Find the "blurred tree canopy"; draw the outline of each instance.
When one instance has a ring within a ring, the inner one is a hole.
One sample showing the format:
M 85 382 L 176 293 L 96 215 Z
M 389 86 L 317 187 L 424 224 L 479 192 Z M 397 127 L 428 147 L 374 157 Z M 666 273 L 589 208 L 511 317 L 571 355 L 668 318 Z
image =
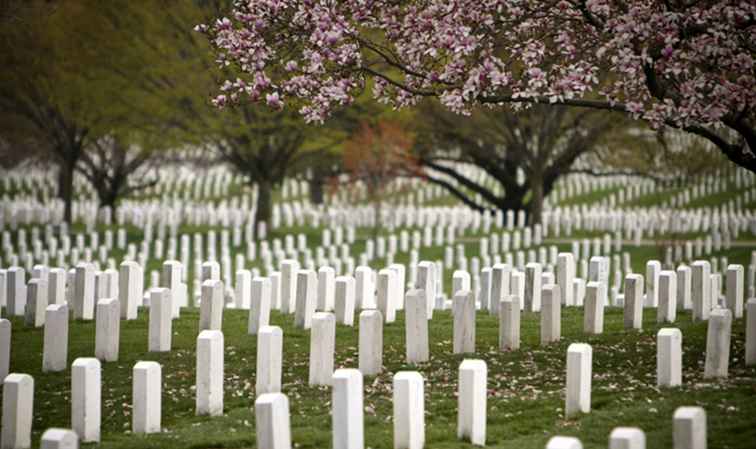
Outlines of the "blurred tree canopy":
M 59 168 L 59 195 L 66 203 L 66 216 L 69 221 L 75 170 L 92 182 L 102 205 L 115 206 L 116 199 L 144 185 L 128 181 L 128 175 L 163 151 L 187 147 L 203 147 L 234 168 L 258 188 L 257 221 L 270 219 L 270 192 L 284 177 L 336 158 L 314 157 L 332 152 L 357 125 L 355 110 L 333 119 L 325 129 L 307 126 L 293 109 L 276 110 L 250 103 L 218 111 L 208 100 L 216 92 L 218 80 L 229 76 L 218 68 L 205 36 L 194 31 L 194 27 L 230 7 L 231 1 L 185 0 L 106 1 L 88 0 L 52 1 L 32 0 L 3 10 L 3 20 L 12 24 L 0 30 L 0 61 L 7 69 L 0 84 L 0 139 L 7 148 L 35 147 Z

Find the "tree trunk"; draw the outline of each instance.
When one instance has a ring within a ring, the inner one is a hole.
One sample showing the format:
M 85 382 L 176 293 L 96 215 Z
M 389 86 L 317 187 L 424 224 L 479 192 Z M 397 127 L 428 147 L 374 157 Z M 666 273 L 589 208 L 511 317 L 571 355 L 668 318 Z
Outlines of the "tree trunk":
M 310 202 L 315 205 L 321 205 L 324 201 L 324 196 L 325 180 L 317 171 L 313 174 L 313 178 L 309 180 L 309 188 Z
M 58 197 L 64 201 L 64 219 L 66 223 L 71 224 L 72 220 L 72 212 L 73 188 L 75 162 L 65 161 L 59 164 L 58 183 Z
M 118 194 L 118 188 L 110 186 L 110 188 L 104 187 L 101 189 L 97 189 L 97 193 L 99 201 L 99 208 L 102 209 L 108 206 L 111 210 L 111 216 L 115 216 L 117 200 L 119 195 Z
M 272 183 L 266 180 L 257 180 L 258 192 L 255 217 L 255 226 L 257 227 L 260 222 L 265 222 L 267 226 L 270 221 L 272 213 Z
M 541 173 L 531 173 L 529 179 L 531 195 L 528 207 L 528 221 L 529 225 L 540 224 L 542 219 L 543 202 L 544 194 L 543 177 Z
M 375 224 L 373 228 L 373 239 L 377 239 L 382 227 L 382 220 L 381 216 L 382 212 L 382 199 L 379 194 L 376 194 L 373 199 L 374 206 L 375 220 Z

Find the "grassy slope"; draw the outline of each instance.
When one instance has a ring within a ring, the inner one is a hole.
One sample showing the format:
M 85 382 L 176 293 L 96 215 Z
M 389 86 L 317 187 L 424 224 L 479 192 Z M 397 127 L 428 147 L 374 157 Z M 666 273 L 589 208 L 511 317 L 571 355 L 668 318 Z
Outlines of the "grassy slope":
M 684 387 L 663 391 L 655 388 L 655 334 L 658 329 L 653 309 L 645 312 L 643 332 L 626 332 L 622 327 L 622 311 L 607 308 L 604 336 L 590 337 L 582 333 L 582 310 L 574 308 L 563 309 L 563 342 L 540 348 L 538 314 L 523 314 L 521 351 L 502 353 L 497 350 L 498 320 L 480 311 L 477 320 L 477 354 L 467 356 L 488 361 L 488 448 L 542 448 L 549 437 L 556 434 L 579 435 L 587 448 L 604 448 L 612 427 L 620 425 L 640 426 L 648 433 L 648 448 L 670 448 L 672 414 L 677 405 L 703 404 L 708 411 L 710 448 L 750 448 L 756 431 L 752 424 L 756 406 L 756 369 L 743 367 L 744 320 L 734 321 L 730 379 L 721 383 L 702 380 L 705 343 L 705 323 L 692 323 L 689 314 L 683 314 L 675 324 L 684 334 Z M 187 309 L 173 327 L 173 351 L 167 354 L 146 353 L 147 312 L 141 309 L 138 321 L 122 322 L 120 361 L 103 364 L 103 448 L 163 448 L 254 447 L 254 416 L 253 412 L 256 338 L 246 335 L 246 312 L 228 309 L 224 314 L 225 356 L 225 416 L 216 418 L 194 417 L 195 342 L 199 315 Z M 452 325 L 450 312 L 437 312 L 430 325 L 432 361 L 416 368 L 404 364 L 404 319 L 401 313 L 397 322 L 385 327 L 384 374 L 365 380 L 365 418 L 367 447 L 390 448 L 392 439 L 391 375 L 403 369 L 418 369 L 426 379 L 426 418 L 428 447 L 443 448 L 468 447 L 455 439 L 457 368 L 463 357 L 451 354 Z M 307 386 L 309 333 L 292 327 L 293 317 L 273 313 L 272 323 L 284 329 L 284 391 L 290 398 L 294 441 L 302 448 L 330 447 L 330 388 Z M 13 320 L 12 371 L 30 373 L 35 379 L 34 443 L 46 427 L 70 427 L 70 372 L 41 374 L 42 331 L 24 327 L 20 321 Z M 163 425 L 168 432 L 147 437 L 130 436 L 131 370 L 137 360 L 157 360 L 163 365 Z M 566 348 L 572 342 L 589 342 L 594 349 L 592 413 L 573 420 L 563 419 L 563 404 Z M 73 322 L 71 326 L 69 360 L 94 354 L 94 323 Z M 336 367 L 357 367 L 357 328 L 338 325 Z

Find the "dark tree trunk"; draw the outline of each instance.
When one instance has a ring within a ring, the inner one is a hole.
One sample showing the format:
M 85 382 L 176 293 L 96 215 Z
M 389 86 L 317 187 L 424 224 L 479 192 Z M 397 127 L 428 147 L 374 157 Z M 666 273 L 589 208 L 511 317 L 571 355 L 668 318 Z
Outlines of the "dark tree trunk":
M 272 213 L 272 183 L 266 180 L 257 180 L 258 192 L 255 217 L 255 227 L 261 222 L 265 222 L 269 225 Z
M 73 185 L 75 162 L 68 161 L 64 161 L 59 164 L 58 183 L 58 197 L 64 201 L 64 219 L 66 223 L 71 224 L 72 220 Z
M 113 187 L 107 188 L 97 189 L 97 193 L 99 201 L 99 208 L 101 209 L 107 207 L 111 209 L 112 216 L 116 216 L 115 215 L 117 204 L 118 196 L 118 189 Z
M 320 205 L 324 203 L 325 178 L 316 171 L 313 176 L 309 181 L 309 190 L 310 202 L 315 205 Z
M 529 177 L 530 188 L 531 196 L 528 205 L 528 223 L 531 225 L 540 224 L 542 220 L 542 215 L 544 194 L 543 177 L 540 173 L 531 173 Z

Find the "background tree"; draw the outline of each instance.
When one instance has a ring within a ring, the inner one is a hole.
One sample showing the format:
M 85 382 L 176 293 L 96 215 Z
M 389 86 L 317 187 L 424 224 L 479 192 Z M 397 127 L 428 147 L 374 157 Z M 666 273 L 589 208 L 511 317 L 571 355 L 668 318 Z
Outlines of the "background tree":
M 476 108 L 469 117 L 461 117 L 443 108 L 437 102 L 425 101 L 418 112 L 418 137 L 415 150 L 426 179 L 444 187 L 469 206 L 477 210 L 527 210 L 530 223 L 540 223 L 544 198 L 551 192 L 559 178 L 572 172 L 575 161 L 609 141 L 627 126 L 622 116 L 562 106 L 550 106 L 538 105 L 516 114 L 503 108 Z M 480 172 L 466 170 L 471 166 L 480 168 L 487 176 L 482 178 L 473 175 Z M 475 202 L 478 197 L 483 203 Z
M 58 166 L 58 194 L 65 204 L 64 215 L 67 221 L 71 220 L 74 171 L 89 140 L 93 137 L 92 128 L 99 120 L 101 110 L 91 104 L 88 88 L 77 75 L 81 68 L 92 64 L 91 54 L 67 37 L 66 29 L 93 27 L 83 19 L 81 7 L 73 2 L 54 8 L 47 2 L 33 0 L 21 7 L 8 9 L 8 20 L 14 25 L 0 27 L 0 64 L 3 68 L 3 80 L 0 86 L 0 131 L 9 145 L 14 147 L 32 141 Z
M 354 92 L 361 92 L 369 78 L 375 79 L 375 98 L 402 106 L 414 105 L 422 97 L 437 97 L 450 111 L 465 112 L 475 105 L 559 104 L 622 112 L 648 121 L 657 127 L 668 125 L 707 138 L 733 162 L 756 172 L 756 73 L 753 66 L 756 43 L 756 4 L 751 0 L 694 2 L 655 0 L 628 3 L 620 0 L 542 0 L 523 2 L 473 2 L 466 0 L 440 0 L 395 2 L 350 0 L 330 3 L 289 1 L 236 3 L 232 15 L 203 28 L 211 34 L 222 64 L 235 63 L 245 73 L 244 82 L 235 84 L 239 97 L 265 98 L 270 94 L 283 101 L 304 101 L 301 111 L 309 120 L 320 121 L 333 109 L 350 103 Z
M 77 169 L 89 182 L 93 187 L 98 197 L 100 207 L 109 207 L 114 214 L 119 199 L 130 195 L 148 187 L 154 186 L 158 181 L 157 173 L 148 174 L 149 169 L 148 165 L 154 164 L 158 160 L 149 147 L 131 144 L 127 139 L 117 135 L 108 135 L 100 138 L 90 144 L 90 148 L 84 152 Z M 136 175 L 141 172 L 141 177 Z
M 0 133 L 8 147 L 19 148 L 32 140 L 44 143 L 41 147 L 60 167 L 59 193 L 66 205 L 66 219 L 70 220 L 74 172 L 82 173 L 98 194 L 101 205 L 114 206 L 119 198 L 149 184 L 128 179 L 152 157 L 174 149 L 189 147 L 205 148 L 243 174 L 258 189 L 257 221 L 270 220 L 272 189 L 301 167 L 317 152 L 331 145 L 335 134 L 308 126 L 294 110 L 276 111 L 251 103 L 235 110 L 219 111 L 209 102 L 219 79 L 234 72 L 218 69 L 206 38 L 193 30 L 194 25 L 229 8 L 231 1 L 115 1 L 73 0 L 51 4 L 40 1 L 28 7 L 13 9 L 12 18 L 23 15 L 23 26 L 2 30 L 2 62 L 11 69 L 0 85 L 0 113 L 3 117 Z M 270 106 L 276 106 L 276 98 L 270 98 Z
M 414 136 L 406 131 L 398 121 L 382 120 L 373 125 L 367 123 L 363 124 L 360 130 L 351 136 L 344 146 L 343 159 L 343 167 L 351 182 L 364 186 L 368 201 L 374 206 L 375 220 L 374 235 L 381 227 L 381 216 L 386 187 L 396 178 L 412 174 L 416 164 L 410 153 L 414 140 Z

